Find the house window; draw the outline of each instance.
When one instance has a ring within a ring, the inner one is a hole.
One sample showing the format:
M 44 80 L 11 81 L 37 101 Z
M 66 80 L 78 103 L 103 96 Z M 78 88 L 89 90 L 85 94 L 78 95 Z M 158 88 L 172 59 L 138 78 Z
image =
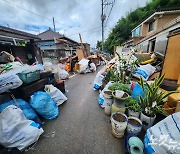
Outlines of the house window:
M 150 31 L 154 30 L 155 22 L 156 21 L 153 21 L 149 23 L 149 27 L 148 31 L 150 32 Z
M 135 29 L 132 33 L 132 37 L 140 37 L 141 35 L 141 26 L 139 26 L 139 27 Z

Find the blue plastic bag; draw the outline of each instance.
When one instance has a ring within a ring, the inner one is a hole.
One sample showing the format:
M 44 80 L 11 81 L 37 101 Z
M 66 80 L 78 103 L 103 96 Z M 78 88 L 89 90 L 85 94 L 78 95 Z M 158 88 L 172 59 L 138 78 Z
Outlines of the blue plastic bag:
M 51 119 L 55 119 L 58 116 L 59 112 L 58 107 L 54 101 L 53 100 L 48 93 L 40 91 L 37 91 L 39 92 L 35 92 L 32 97 L 31 95 L 30 103 L 31 105 L 37 113 L 43 117 L 43 118 L 51 120 Z
M 132 98 L 139 102 L 139 96 L 145 97 L 144 96 L 144 92 L 142 88 L 139 84 L 136 83 L 132 91 L 132 95 L 131 93 Z
M 36 113 L 33 109 L 30 104 L 25 101 L 21 99 L 16 99 L 16 102 L 13 100 L 6 102 L 4 102 L 4 103 L 0 105 L 0 112 L 1 112 L 7 107 L 11 105 L 15 105 L 20 108 L 23 112 L 25 116 L 27 119 L 35 121 L 36 123 L 43 124 Z

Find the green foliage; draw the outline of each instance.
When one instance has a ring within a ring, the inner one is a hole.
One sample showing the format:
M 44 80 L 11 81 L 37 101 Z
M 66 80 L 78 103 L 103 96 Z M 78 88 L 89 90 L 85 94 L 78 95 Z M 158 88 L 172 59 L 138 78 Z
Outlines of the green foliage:
M 149 84 L 150 83 L 145 83 L 142 79 L 142 77 L 139 82 L 139 83 L 143 90 L 145 94 L 144 98 L 143 98 L 140 96 L 139 98 L 142 110 L 145 114 L 149 116 L 154 116 L 157 112 L 161 113 L 165 115 L 167 115 L 163 107 L 164 101 L 168 96 L 174 93 L 178 93 L 175 91 L 171 91 L 164 93 L 161 91 L 160 90 L 160 84 L 163 82 L 165 74 L 160 77 L 155 79 L 153 83 Z
M 139 103 L 134 99 L 131 97 L 127 99 L 129 100 L 126 101 L 126 107 L 131 110 L 135 112 L 139 112 L 141 108 L 140 107 Z
M 119 90 L 129 93 L 130 93 L 130 89 L 129 89 L 128 85 L 117 82 L 114 83 L 110 86 L 107 88 L 112 91 Z
M 97 49 L 101 51 L 102 51 L 102 42 L 101 41 L 97 41 L 96 48 Z
M 120 75 L 116 69 L 109 69 L 106 74 L 103 80 L 104 82 L 115 81 L 113 82 L 118 82 L 120 78 L 119 75 L 120 77 Z
M 125 18 L 122 17 L 117 23 L 110 33 L 108 37 L 105 41 L 104 45 L 106 50 L 110 51 L 112 54 L 114 46 L 119 46 L 126 41 L 131 38 L 131 30 L 141 21 L 153 11 L 159 8 L 164 7 L 174 7 L 180 6 L 180 0 L 152 0 L 151 2 L 147 3 L 148 4 L 144 7 L 139 8 L 134 11 L 129 13 Z

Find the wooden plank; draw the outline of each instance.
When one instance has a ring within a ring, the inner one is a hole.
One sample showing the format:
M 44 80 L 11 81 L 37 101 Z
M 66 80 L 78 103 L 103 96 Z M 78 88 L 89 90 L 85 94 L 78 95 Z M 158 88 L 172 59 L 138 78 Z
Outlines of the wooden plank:
M 82 49 L 77 49 L 76 51 L 78 58 L 78 60 L 82 60 L 80 59 L 85 58 L 84 54 Z
M 180 47 L 179 42 L 180 38 L 180 34 L 176 35 L 169 37 L 169 39 L 166 53 L 162 72 L 163 73 L 167 74 L 165 76 L 166 79 L 174 80 L 178 80 L 180 73 Z

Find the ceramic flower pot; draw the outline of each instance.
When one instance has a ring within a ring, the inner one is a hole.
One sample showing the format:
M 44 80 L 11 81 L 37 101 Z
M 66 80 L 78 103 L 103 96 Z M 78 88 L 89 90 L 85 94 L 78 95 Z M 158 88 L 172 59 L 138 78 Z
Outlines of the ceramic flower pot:
M 107 89 L 105 89 L 104 92 L 104 97 L 108 98 L 112 98 L 112 91 Z
M 128 118 L 127 132 L 130 134 L 138 135 L 140 133 L 142 129 L 142 124 L 141 120 L 135 117 L 128 117 Z
M 155 120 L 156 116 L 155 114 L 154 117 L 150 117 L 146 116 L 143 112 L 141 112 L 140 119 L 141 120 L 143 125 L 142 125 L 144 130 L 146 131 L 146 130 L 152 126 Z
M 115 95 L 115 92 L 112 93 L 113 98 L 113 102 L 111 110 L 111 113 L 120 112 L 124 113 L 126 109 L 125 107 L 125 103 L 126 101 L 129 97 L 129 96 L 125 91 L 124 95 L 125 96 L 120 98 Z
M 125 130 L 127 126 L 127 116 L 124 114 L 120 112 L 116 112 L 118 113 L 113 113 L 111 116 L 112 133 L 112 135 L 116 137 L 117 138 L 122 138 L 124 135 Z
M 120 112 L 125 113 L 126 108 L 124 107 L 117 107 L 114 102 L 111 107 L 111 115 L 113 113 Z
M 128 109 L 128 116 L 130 117 L 131 116 L 139 118 L 140 112 L 136 112 L 132 110 Z
M 115 105 L 115 106 L 120 108 L 121 106 L 121 108 L 124 107 L 125 107 L 125 103 L 128 98 L 129 98 L 129 94 L 125 92 L 124 91 L 123 97 L 117 97 L 115 94 L 115 92 L 112 93 L 113 98 L 113 102 Z
M 130 153 L 133 154 L 143 154 L 144 149 L 144 145 L 142 141 L 137 137 L 133 136 L 134 137 L 130 137 L 128 141 L 128 144 L 130 149 Z

